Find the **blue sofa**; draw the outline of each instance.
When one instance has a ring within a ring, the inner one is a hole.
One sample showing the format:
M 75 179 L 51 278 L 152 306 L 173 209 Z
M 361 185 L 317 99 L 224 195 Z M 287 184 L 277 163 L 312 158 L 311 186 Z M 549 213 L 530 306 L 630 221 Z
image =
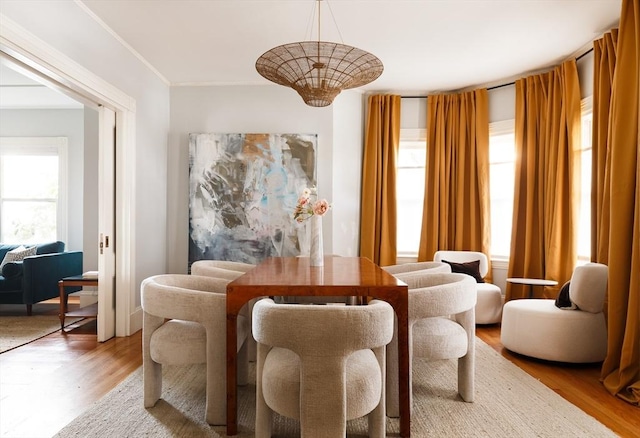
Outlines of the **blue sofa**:
M 0 274 L 0 304 L 25 304 L 27 308 L 27 314 L 31 316 L 33 304 L 53 298 L 59 297 L 58 281 L 65 277 L 83 274 L 83 262 L 82 251 L 75 251 L 65 252 L 65 242 L 57 241 L 37 245 L 36 255 L 25 257 L 22 261 L 5 263 Z M 11 250 L 20 246 L 19 244 L 0 244 L 0 263 L 4 258 L 6 253 Z M 67 288 L 66 292 L 73 292 L 72 288 Z M 76 291 L 81 289 L 75 287 Z

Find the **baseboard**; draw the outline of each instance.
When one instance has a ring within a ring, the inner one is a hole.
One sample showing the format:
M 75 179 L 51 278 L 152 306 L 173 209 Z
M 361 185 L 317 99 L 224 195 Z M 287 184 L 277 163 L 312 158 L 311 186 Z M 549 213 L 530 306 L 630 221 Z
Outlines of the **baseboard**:
M 130 316 L 130 321 L 129 326 L 130 330 L 127 336 L 131 335 L 142 329 L 143 313 L 142 308 L 138 307 Z

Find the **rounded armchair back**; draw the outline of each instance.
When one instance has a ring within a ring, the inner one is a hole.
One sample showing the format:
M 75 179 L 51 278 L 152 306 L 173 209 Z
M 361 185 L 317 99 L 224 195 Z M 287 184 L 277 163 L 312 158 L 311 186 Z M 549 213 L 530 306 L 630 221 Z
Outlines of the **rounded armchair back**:
M 141 304 L 145 312 L 166 318 L 179 319 L 202 322 L 211 320 L 212 313 L 220 314 L 226 319 L 226 290 L 229 280 L 225 279 L 183 274 L 162 274 L 146 278 L 141 285 Z
M 232 281 L 239 277 L 255 266 L 253 265 L 237 262 L 210 260 L 202 260 L 194 262 L 191 266 L 191 275 L 207 276 L 226 279 Z
M 473 278 L 465 274 L 451 273 L 434 274 L 424 273 L 404 273 L 395 276 L 408 285 L 409 293 L 409 319 L 414 320 L 424 318 L 457 314 L 473 308 L 476 304 L 477 300 L 476 282 Z
M 432 261 L 422 262 L 406 263 L 394 265 L 387 266 L 382 268 L 393 275 L 403 273 L 416 272 L 428 269 L 429 273 L 451 273 L 451 266 L 443 262 Z
M 253 332 L 257 342 L 267 345 L 289 349 L 301 356 L 341 356 L 352 351 L 380 347 L 389 343 L 393 335 L 394 315 L 392 307 L 386 302 L 375 300 L 365 306 L 324 306 L 291 304 L 283 305 L 276 304 L 270 299 L 262 299 L 255 304 L 253 310 Z
M 599 313 L 603 311 L 604 302 L 606 294 L 608 279 L 608 268 L 606 265 L 597 263 L 588 263 L 575 268 L 570 281 L 569 290 L 570 300 L 581 310 L 593 313 Z

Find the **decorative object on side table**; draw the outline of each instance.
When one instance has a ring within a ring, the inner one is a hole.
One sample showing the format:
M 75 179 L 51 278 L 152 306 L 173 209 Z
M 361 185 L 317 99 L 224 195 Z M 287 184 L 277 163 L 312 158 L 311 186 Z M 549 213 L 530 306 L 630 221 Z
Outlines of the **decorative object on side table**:
M 294 211 L 294 219 L 300 223 L 310 218 L 311 226 L 310 263 L 311 266 L 323 266 L 323 250 L 322 227 L 322 216 L 332 207 L 326 199 L 318 199 L 317 194 L 317 190 L 314 186 L 313 188 L 304 188 Z

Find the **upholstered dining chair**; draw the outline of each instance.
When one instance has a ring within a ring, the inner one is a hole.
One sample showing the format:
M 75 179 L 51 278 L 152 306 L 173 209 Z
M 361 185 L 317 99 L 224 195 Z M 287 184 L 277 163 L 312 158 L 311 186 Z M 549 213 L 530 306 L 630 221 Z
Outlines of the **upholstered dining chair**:
M 434 255 L 434 261 L 449 263 L 452 268 L 452 272 L 456 273 L 463 272 L 476 277 L 477 302 L 475 311 L 476 321 L 477 324 L 493 324 L 501 322 L 502 310 L 505 299 L 500 288 L 495 284 L 484 282 L 484 278 L 488 272 L 488 258 L 484 253 L 473 251 L 437 251 Z M 477 262 L 477 267 L 472 267 L 472 265 Z
M 143 313 L 143 373 L 144 407 L 153 407 L 162 395 L 162 365 L 182 365 L 198 363 L 206 363 L 206 421 L 213 425 L 222 425 L 226 423 L 226 287 L 229 280 L 182 274 L 166 274 L 149 277 L 141 283 L 141 294 Z M 245 341 L 249 332 L 249 319 L 241 314 L 238 318 L 238 384 L 246 384 L 248 373 L 247 349 Z
M 451 267 L 447 263 L 432 261 L 428 261 L 424 262 L 418 262 L 398 264 L 381 267 L 392 275 L 397 274 L 420 271 L 428 270 L 428 273 L 451 273 Z
M 255 267 L 255 265 L 241 262 L 217 260 L 199 260 L 192 263 L 191 268 L 191 275 L 201 275 L 232 280 L 247 272 Z
M 603 310 L 608 280 L 608 266 L 597 263 L 588 263 L 575 268 L 569 283 L 569 299 L 572 306 L 567 306 L 567 310 L 557 307 L 555 299 L 518 299 L 507 302 L 504 307 L 501 328 L 501 341 L 504 347 L 511 351 L 531 357 L 552 361 L 572 363 L 586 363 L 599 362 L 605 359 L 607 352 L 607 326 Z
M 475 351 L 475 308 L 477 296 L 474 279 L 467 275 L 456 273 L 444 273 L 432 274 L 425 270 L 395 274 L 395 276 L 407 284 L 409 293 L 409 325 L 410 385 L 412 393 L 412 380 L 413 358 L 420 357 L 431 361 L 445 359 L 458 359 L 458 392 L 464 401 L 471 403 L 474 399 Z M 399 413 L 397 331 L 394 331 L 394 338 L 387 348 L 387 373 L 386 390 L 387 416 L 398 417 Z
M 256 372 L 256 437 L 271 437 L 273 411 L 300 421 L 301 437 L 345 437 L 347 420 L 368 415 L 369 437 L 384 437 L 386 420 L 384 399 L 385 363 L 385 346 L 392 340 L 394 313 L 392 307 L 386 302 L 374 300 L 367 305 L 347 306 L 316 306 L 292 304 L 276 304 L 269 298 L 255 303 L 253 315 L 254 333 L 258 342 L 258 356 Z
M 254 268 L 254 264 L 233 261 L 217 260 L 198 260 L 191 264 L 191 275 L 200 275 L 209 277 L 226 279 L 232 281 Z M 251 333 L 247 339 L 248 359 L 255 363 L 257 345 Z M 247 305 L 247 309 L 243 311 L 244 315 L 248 317 L 249 323 L 251 322 L 251 314 L 253 306 L 258 299 L 251 299 Z

